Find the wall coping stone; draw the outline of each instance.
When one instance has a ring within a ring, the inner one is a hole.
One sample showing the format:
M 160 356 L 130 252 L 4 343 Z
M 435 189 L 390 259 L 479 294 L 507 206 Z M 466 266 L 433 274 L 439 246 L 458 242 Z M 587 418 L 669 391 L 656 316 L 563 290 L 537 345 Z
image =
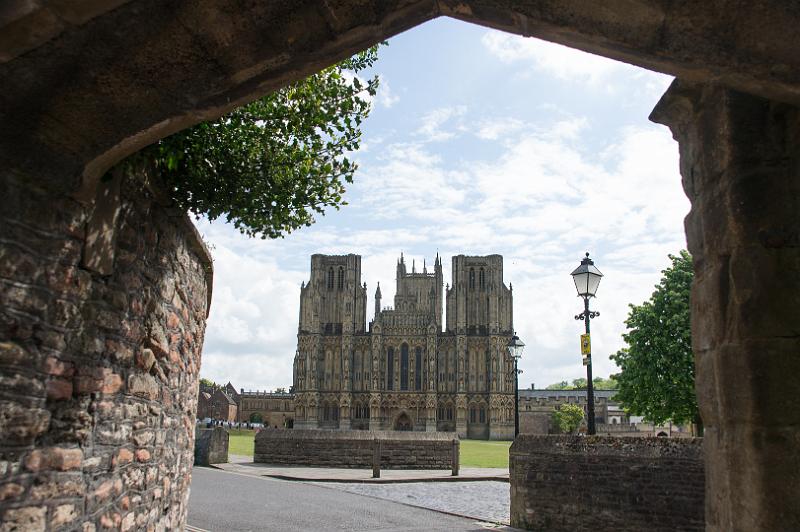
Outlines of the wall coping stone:
M 263 429 L 256 435 L 255 440 L 272 439 L 311 440 L 361 440 L 372 441 L 376 439 L 383 441 L 450 441 L 459 439 L 455 433 L 443 432 L 393 431 L 334 430 L 304 429 L 293 429 L 289 430 L 275 429 Z
M 630 454 L 638 457 L 661 458 L 683 458 L 697 460 L 703 460 L 702 438 L 665 438 L 653 437 L 633 438 L 610 436 L 550 435 L 520 435 L 513 443 L 510 449 L 510 455 L 520 457 L 533 454 L 558 452 L 598 456 L 619 456 Z

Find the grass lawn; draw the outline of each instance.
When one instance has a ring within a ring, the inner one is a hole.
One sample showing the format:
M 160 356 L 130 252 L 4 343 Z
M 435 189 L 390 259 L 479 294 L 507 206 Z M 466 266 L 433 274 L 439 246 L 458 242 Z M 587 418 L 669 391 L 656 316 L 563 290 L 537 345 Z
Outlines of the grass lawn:
M 254 452 L 254 442 L 255 430 L 248 430 L 228 429 L 229 435 L 229 454 L 253 456 Z
M 512 442 L 505 441 L 467 440 L 463 439 L 460 442 L 460 466 L 467 467 L 508 468 L 509 464 L 509 448 Z
M 464 467 L 476 467 L 507 468 L 509 463 L 508 451 L 511 441 L 460 440 L 460 465 Z M 253 456 L 254 450 L 254 439 L 255 431 L 230 429 L 229 454 Z

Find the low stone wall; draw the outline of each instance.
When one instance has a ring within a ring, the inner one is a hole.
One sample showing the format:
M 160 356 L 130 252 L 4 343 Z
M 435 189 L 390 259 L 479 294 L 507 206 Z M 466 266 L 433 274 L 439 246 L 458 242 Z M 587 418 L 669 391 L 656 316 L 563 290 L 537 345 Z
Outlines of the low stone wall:
M 196 430 L 194 455 L 194 465 L 198 465 L 207 466 L 213 464 L 228 463 L 229 439 L 229 434 L 223 427 L 218 427 L 207 429 L 198 427 Z
M 348 468 L 370 468 L 373 464 L 373 456 L 376 440 L 380 443 L 380 468 L 385 469 L 449 469 L 453 467 L 454 454 L 457 461 L 459 444 L 452 434 L 438 433 L 377 431 L 279 430 L 262 430 L 255 438 L 254 462 L 275 464 Z
M 519 528 L 554 531 L 591 531 L 595 530 L 642 531 L 704 530 L 704 465 L 701 439 L 632 438 L 520 435 L 510 449 L 511 525 Z

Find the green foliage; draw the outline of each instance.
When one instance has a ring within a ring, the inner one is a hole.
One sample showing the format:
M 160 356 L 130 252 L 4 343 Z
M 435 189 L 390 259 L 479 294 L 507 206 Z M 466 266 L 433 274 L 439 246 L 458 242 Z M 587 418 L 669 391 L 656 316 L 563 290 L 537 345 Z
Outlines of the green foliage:
M 200 383 L 201 387 L 214 388 L 218 387 L 218 385 L 213 381 L 209 379 L 204 378 L 200 378 Z
M 622 336 L 629 346 L 611 356 L 621 370 L 615 377 L 619 383 L 619 392 L 616 397 L 630 414 L 644 416 L 649 422 L 660 423 L 670 420 L 677 423 L 700 422 L 694 384 L 694 360 L 691 345 L 690 314 L 690 293 L 693 276 L 692 259 L 687 251 L 681 251 L 678 256 L 669 255 L 673 265 L 662 272 L 663 276 L 650 300 L 638 305 L 630 305 L 630 312 L 626 324 L 628 332 Z
M 549 385 L 544 389 L 551 390 L 579 390 L 587 388 L 587 382 L 586 378 L 580 378 L 576 379 L 573 379 L 571 383 L 567 381 L 563 381 Z M 592 381 L 595 390 L 617 390 L 618 384 L 613 375 L 606 379 L 599 377 L 595 377 Z
M 153 144 L 125 162 L 129 165 L 144 164 L 153 167 L 168 187 L 178 206 L 198 216 L 204 215 L 213 220 L 223 216 L 244 234 L 266 238 L 276 238 L 313 223 L 315 213 L 323 214 L 326 207 L 338 208 L 346 203 L 342 198 L 346 183 L 350 183 L 358 166 L 345 155 L 359 148 L 362 122 L 370 112 L 370 97 L 376 94 L 379 81 L 377 75 L 364 82 L 354 74 L 371 66 L 377 59 L 377 45 L 348 59 L 274 93 L 243 106 L 218 119 L 196 125 Z
M 257 412 L 253 412 L 249 417 L 249 422 L 254 423 L 261 423 L 263 422 L 263 418 L 261 414 Z
M 579 426 L 584 417 L 584 411 L 582 407 L 575 404 L 562 404 L 559 408 L 554 410 L 552 414 L 552 418 L 555 425 L 558 427 L 561 432 L 569 434 L 574 432 Z

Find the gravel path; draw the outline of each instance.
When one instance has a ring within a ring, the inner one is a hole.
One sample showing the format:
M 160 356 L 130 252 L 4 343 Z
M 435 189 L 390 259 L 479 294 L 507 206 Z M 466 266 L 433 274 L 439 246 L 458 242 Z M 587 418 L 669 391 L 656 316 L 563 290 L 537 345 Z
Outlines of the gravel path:
M 342 483 L 314 483 L 317 485 L 344 491 L 446 512 L 492 522 L 508 524 L 510 520 L 510 489 L 508 483 L 495 481 L 476 481 L 472 482 L 433 482 L 382 484 Z

